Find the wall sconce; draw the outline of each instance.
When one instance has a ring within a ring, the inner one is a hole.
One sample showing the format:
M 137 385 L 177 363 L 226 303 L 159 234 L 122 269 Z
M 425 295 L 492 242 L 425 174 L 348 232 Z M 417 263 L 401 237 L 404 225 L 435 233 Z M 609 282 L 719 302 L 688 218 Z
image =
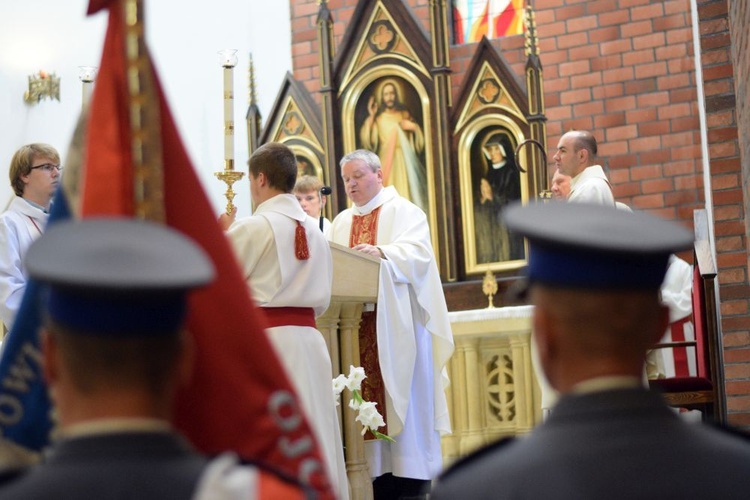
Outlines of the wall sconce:
M 24 95 L 24 101 L 31 104 L 37 103 L 44 99 L 55 99 L 60 101 L 60 78 L 54 73 L 50 74 L 40 70 L 39 73 L 28 76 L 29 88 Z

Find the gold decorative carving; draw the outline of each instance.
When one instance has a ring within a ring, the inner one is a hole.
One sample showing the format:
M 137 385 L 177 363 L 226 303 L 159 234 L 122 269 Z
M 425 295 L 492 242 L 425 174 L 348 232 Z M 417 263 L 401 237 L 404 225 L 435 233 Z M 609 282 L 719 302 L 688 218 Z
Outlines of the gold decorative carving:
M 459 130 L 475 116 L 481 112 L 489 108 L 504 113 L 509 113 L 519 118 L 522 122 L 527 123 L 525 116 L 518 106 L 511 98 L 501 79 L 486 60 L 482 66 L 474 83 L 471 93 L 472 98 L 468 99 L 461 113 L 455 130 Z M 493 91 L 492 87 L 497 87 L 498 95 L 491 99 Z

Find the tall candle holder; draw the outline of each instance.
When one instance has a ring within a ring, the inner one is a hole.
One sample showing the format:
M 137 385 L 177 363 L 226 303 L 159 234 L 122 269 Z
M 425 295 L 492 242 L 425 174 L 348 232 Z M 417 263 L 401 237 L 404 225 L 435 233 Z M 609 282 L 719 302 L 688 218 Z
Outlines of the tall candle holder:
M 233 94 L 233 71 L 238 61 L 236 49 L 226 49 L 218 52 L 220 57 L 220 62 L 223 68 L 224 78 L 223 94 L 224 106 L 224 155 L 225 163 L 223 171 L 215 172 L 215 176 L 220 180 L 226 183 L 227 187 L 225 194 L 227 200 L 226 213 L 231 214 L 235 208 L 233 201 L 235 194 L 232 187 L 234 183 L 242 179 L 245 173 L 234 170 L 234 130 L 233 103 L 234 99 Z

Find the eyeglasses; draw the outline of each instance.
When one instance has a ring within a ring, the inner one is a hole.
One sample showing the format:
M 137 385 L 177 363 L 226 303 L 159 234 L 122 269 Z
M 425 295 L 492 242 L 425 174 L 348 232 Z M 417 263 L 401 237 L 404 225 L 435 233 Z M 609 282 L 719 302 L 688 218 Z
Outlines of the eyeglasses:
M 57 165 L 49 163 L 40 165 L 32 167 L 31 166 L 31 170 L 38 169 L 42 169 L 49 173 L 50 173 L 54 170 L 61 172 L 63 169 L 62 165 L 57 164 Z

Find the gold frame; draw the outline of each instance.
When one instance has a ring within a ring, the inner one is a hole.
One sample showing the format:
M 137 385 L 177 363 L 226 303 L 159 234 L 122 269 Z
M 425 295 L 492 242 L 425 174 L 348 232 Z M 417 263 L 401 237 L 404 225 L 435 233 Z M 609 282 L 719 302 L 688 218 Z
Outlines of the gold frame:
M 469 127 L 461 134 L 458 145 L 458 158 L 460 191 L 463 220 L 464 262 L 466 275 L 484 273 L 488 271 L 506 271 L 520 268 L 526 264 L 526 259 L 521 259 L 477 264 L 475 234 L 474 207 L 474 196 L 472 188 L 471 147 L 480 131 L 486 128 L 494 126 L 506 129 L 515 141 L 516 146 L 526 138 L 517 123 L 508 117 L 497 114 L 483 116 L 473 121 Z M 522 203 L 528 203 L 529 172 L 520 174 Z M 526 152 L 522 151 L 519 158 L 519 166 L 527 165 L 528 160 Z M 524 253 L 529 253 L 524 241 Z M 506 154 L 515 154 L 512 150 Z
M 430 228 L 430 234 L 437 260 L 439 261 L 436 200 L 432 134 L 433 127 L 430 106 L 430 99 L 424 85 L 416 75 L 397 65 L 390 64 L 378 66 L 361 74 L 355 79 L 342 95 L 341 120 L 344 149 L 345 153 L 355 150 L 357 146 L 357 132 L 354 119 L 356 106 L 364 91 L 368 86 L 379 79 L 399 77 L 411 85 L 416 92 L 422 105 L 423 131 L 425 138 L 425 164 L 429 213 L 426 214 Z

